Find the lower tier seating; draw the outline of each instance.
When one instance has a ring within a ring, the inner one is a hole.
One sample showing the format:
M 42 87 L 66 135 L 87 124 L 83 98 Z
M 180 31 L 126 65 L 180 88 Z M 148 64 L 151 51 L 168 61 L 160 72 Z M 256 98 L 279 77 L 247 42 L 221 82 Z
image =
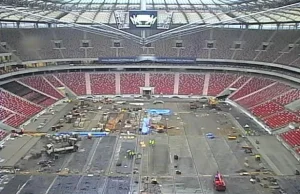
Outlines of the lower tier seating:
M 281 138 L 292 147 L 295 147 L 300 146 L 300 129 L 294 129 L 296 130 L 291 130 L 284 133 L 280 134 Z
M 263 118 L 263 120 L 266 124 L 268 126 L 272 129 L 275 129 L 286 126 L 287 125 L 292 122 L 299 122 L 300 120 L 298 116 L 296 114 L 286 110 L 279 112 L 272 115 L 268 117 Z

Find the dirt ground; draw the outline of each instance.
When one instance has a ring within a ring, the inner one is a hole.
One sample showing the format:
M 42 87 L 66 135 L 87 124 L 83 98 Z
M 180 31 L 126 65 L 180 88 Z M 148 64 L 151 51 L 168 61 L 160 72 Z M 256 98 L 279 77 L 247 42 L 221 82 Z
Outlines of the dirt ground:
M 142 190 L 149 193 L 184 194 L 200 193 L 211 194 L 216 193 L 213 187 L 212 178 L 217 171 L 223 174 L 227 185 L 226 193 L 235 194 L 265 194 L 272 193 L 271 188 L 264 188 L 258 183 L 250 183 L 250 176 L 241 176 L 239 172 L 244 171 L 256 173 L 263 183 L 268 183 L 265 177 L 275 177 L 282 188 L 289 188 L 288 194 L 297 194 L 297 182 L 299 178 L 292 176 L 277 176 L 270 164 L 262 157 L 261 162 L 255 161 L 254 154 L 258 153 L 256 145 L 252 145 L 244 135 L 236 121 L 232 119 L 236 114 L 229 115 L 228 107 L 224 108 L 225 112 L 207 109 L 203 109 L 191 112 L 187 102 L 166 102 L 162 104 L 154 104 L 150 101 L 145 103 L 142 111 L 137 111 L 133 118 L 130 113 L 124 113 L 122 117 L 117 109 L 113 109 L 111 105 L 104 105 L 97 103 L 89 103 L 86 114 L 86 121 L 81 130 L 90 131 L 101 123 L 106 124 L 111 121 L 117 120 L 116 128 L 110 136 L 90 139 L 84 138 L 79 143 L 79 150 L 73 153 L 61 154 L 47 167 L 41 170 L 41 166 L 37 164 L 40 160 L 50 160 L 47 156 L 19 160 L 17 164 L 20 170 L 16 175 L 10 178 L 4 177 L 7 183 L 3 187 L 0 194 L 14 193 L 23 194 L 58 194 L 62 193 L 91 194 L 119 194 L 138 193 Z M 169 127 L 164 133 L 153 132 L 148 135 L 142 135 L 137 132 L 142 118 L 148 115 L 143 111 L 150 108 L 170 109 L 173 113 L 169 116 L 162 116 L 161 123 Z M 24 156 L 40 151 L 49 140 L 45 137 L 40 139 Z M 67 131 L 80 130 L 73 123 L 64 123 L 60 131 Z M 141 158 L 129 158 L 127 150 L 133 150 L 137 153 L 141 154 Z M 246 154 L 241 146 L 253 146 L 253 154 Z M 124 130 L 125 124 L 131 118 L 134 127 Z M 155 178 L 159 184 L 151 184 L 146 181 L 147 176 L 149 180 Z M 283 171 L 292 172 L 293 165 L 289 165 Z M 228 135 L 237 136 L 237 140 L 228 140 Z M 270 155 L 269 147 L 263 146 L 259 149 L 266 149 L 265 152 Z M 148 140 L 155 140 L 155 146 L 149 146 Z M 207 137 L 208 132 L 214 135 L 213 140 Z M 118 106 L 124 108 L 130 108 L 128 104 Z M 104 115 L 108 115 L 108 119 L 103 121 Z M 173 155 L 178 155 L 179 159 L 175 160 Z M 176 174 L 176 170 L 181 171 L 180 175 Z M 257 173 L 258 169 L 266 173 Z M 129 131 L 131 135 L 123 135 Z M 145 147 L 140 146 L 143 141 Z M 64 172 L 62 176 L 57 174 Z M 101 106 L 101 111 L 97 108 Z M 243 121 L 242 116 L 239 121 Z M 260 138 L 265 137 L 261 134 Z

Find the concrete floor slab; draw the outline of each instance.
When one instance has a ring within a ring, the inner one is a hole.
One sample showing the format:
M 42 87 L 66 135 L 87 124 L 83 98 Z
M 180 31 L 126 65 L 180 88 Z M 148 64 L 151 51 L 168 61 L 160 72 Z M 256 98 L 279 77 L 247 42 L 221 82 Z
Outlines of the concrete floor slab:
M 149 162 L 149 174 L 154 175 L 161 176 L 165 175 L 169 175 L 170 156 L 168 144 L 161 144 L 155 143 L 157 144 L 153 147 L 149 148 L 150 157 Z
M 47 189 L 53 181 L 55 177 L 55 175 L 52 176 L 50 175 L 46 176 L 32 176 L 23 188 L 19 194 L 45 194 Z
M 76 176 L 72 175 L 74 176 L 58 176 L 55 180 L 51 188 L 50 189 L 47 194 L 73 194 L 76 189 L 77 186 L 80 179 L 80 176 Z
M 128 194 L 130 190 L 130 178 L 128 177 L 108 177 L 107 182 L 106 184 L 104 193 L 107 194 Z

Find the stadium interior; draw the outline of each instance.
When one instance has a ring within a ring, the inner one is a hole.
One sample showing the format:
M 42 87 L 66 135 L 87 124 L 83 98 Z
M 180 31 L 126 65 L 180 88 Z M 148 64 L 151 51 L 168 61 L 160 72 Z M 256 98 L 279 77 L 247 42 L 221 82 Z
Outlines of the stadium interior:
M 300 194 L 300 1 L 292 0 L 77 0 L 0 0 L 0 194 L 191 194 L 195 193 L 214 194 L 222 191 L 229 194 Z

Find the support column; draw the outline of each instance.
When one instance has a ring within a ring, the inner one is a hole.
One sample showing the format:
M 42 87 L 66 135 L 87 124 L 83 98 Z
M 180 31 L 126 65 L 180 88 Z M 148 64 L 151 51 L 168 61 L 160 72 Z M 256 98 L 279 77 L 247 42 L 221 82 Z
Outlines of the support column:
M 175 73 L 174 86 L 174 92 L 173 93 L 174 95 L 178 95 L 179 87 L 179 73 Z
M 120 73 L 115 73 L 115 78 L 116 84 L 115 82 L 116 88 L 116 94 L 119 95 L 121 94 L 120 81 Z

